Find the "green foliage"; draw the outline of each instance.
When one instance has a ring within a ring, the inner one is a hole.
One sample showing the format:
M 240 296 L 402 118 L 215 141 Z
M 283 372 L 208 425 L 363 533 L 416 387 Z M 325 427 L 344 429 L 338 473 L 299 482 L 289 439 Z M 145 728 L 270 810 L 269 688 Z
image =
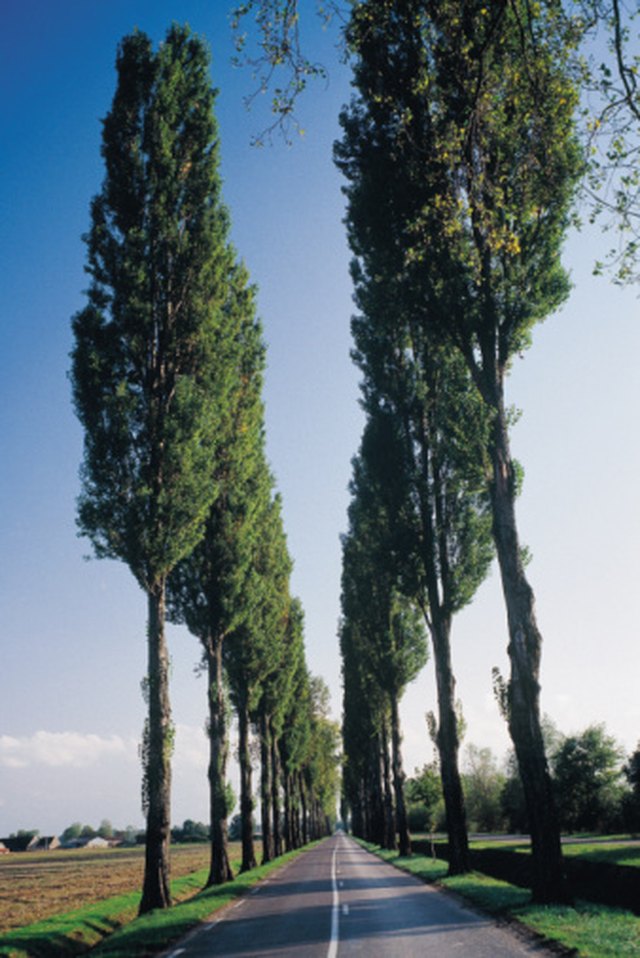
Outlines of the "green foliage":
M 260 325 L 255 316 L 254 291 L 248 284 L 245 268 L 239 267 L 233 270 L 229 278 L 227 314 L 233 324 L 235 387 L 230 390 L 227 427 L 213 466 L 213 480 L 217 493 L 206 520 L 204 536 L 196 548 L 174 568 L 168 582 L 168 612 L 171 619 L 186 624 L 191 632 L 199 638 L 207 649 L 212 638 L 220 639 L 232 632 L 248 616 L 251 605 L 244 593 L 252 562 L 256 535 L 256 517 L 264 484 L 264 415 L 262 392 L 265 354 Z
M 210 834 L 209 826 L 201 822 L 197 822 L 187 818 L 183 823 L 182 827 L 173 827 L 171 831 L 172 842 L 204 842 L 208 841 Z
M 237 701 L 239 696 L 248 695 L 249 712 L 254 712 L 259 703 L 263 685 L 281 666 L 290 598 L 289 591 L 289 579 L 292 566 L 282 522 L 280 497 L 273 494 L 273 479 L 262 456 L 256 471 L 256 491 L 253 505 L 252 557 L 244 583 L 243 601 L 247 603 L 247 614 L 225 643 L 225 660 L 230 682 L 232 700 Z
M 424 818 L 422 827 L 417 827 L 411 826 L 412 830 L 427 831 L 433 832 L 442 820 L 443 814 L 443 794 L 439 768 L 435 762 L 428 765 L 426 764 L 420 769 L 415 769 L 413 777 L 407 779 L 405 788 L 407 800 L 411 806 L 419 808 Z M 418 823 L 416 815 L 416 826 Z
M 356 6 L 348 32 L 361 97 L 342 118 L 350 151 L 338 147 L 337 158 L 352 185 L 347 192 L 352 209 L 350 238 L 357 243 L 358 218 L 379 230 L 387 219 L 397 241 L 387 254 L 403 287 L 414 290 L 414 311 L 461 350 L 478 383 L 488 395 L 496 369 L 504 371 L 512 355 L 526 347 L 533 324 L 548 314 L 567 296 L 568 284 L 557 259 L 581 162 L 573 127 L 577 95 L 567 76 L 568 38 L 551 5 L 515 2 L 490 8 L 480 1 L 468 5 L 463 17 L 457 2 L 410 2 L 400 7 L 374 0 Z M 358 170 L 375 155 L 379 173 L 363 191 Z M 356 273 L 363 269 L 373 278 L 376 274 L 365 260 Z M 395 287 L 387 288 L 395 316 Z M 379 208 L 377 223 L 368 211 Z M 391 192 L 393 205 L 383 200 Z
M 462 777 L 465 797 L 465 803 L 470 830 L 482 832 L 498 832 L 504 829 L 503 807 L 501 801 L 506 778 L 499 769 L 495 757 L 489 748 L 479 748 L 472 744 L 466 745 Z
M 92 225 L 87 236 L 89 287 L 86 306 L 73 319 L 72 383 L 76 411 L 85 429 L 83 489 L 79 502 L 79 527 L 91 540 L 97 555 L 124 559 L 144 589 L 149 589 L 198 543 L 216 489 L 211 468 L 228 416 L 228 394 L 234 378 L 229 352 L 233 342 L 233 311 L 229 311 L 229 279 L 236 268 L 228 239 L 228 217 L 220 199 L 216 124 L 212 112 L 214 97 L 208 78 L 209 58 L 203 43 L 186 29 L 174 25 L 156 54 L 143 32 L 124 37 L 118 52 L 118 85 L 111 110 L 104 122 L 102 151 L 107 171 L 102 190 L 92 203 Z
M 623 794 L 622 785 L 622 751 L 613 737 L 607 734 L 603 724 L 590 726 L 580 734 L 568 736 L 564 739 L 552 757 L 554 785 L 562 827 L 568 832 L 589 831 L 612 832 L 621 824 L 620 813 Z
M 626 827 L 636 833 L 640 832 L 640 742 L 639 745 L 629 758 L 623 769 L 627 782 L 630 787 L 630 791 L 624 798 L 623 812 Z
M 638 53 L 638 9 L 619 0 L 574 0 L 566 5 L 581 41 L 576 60 L 575 69 L 586 95 L 582 115 L 583 137 L 587 149 L 588 167 L 583 191 L 591 222 L 599 222 L 604 232 L 613 233 L 615 240 L 603 262 L 596 263 L 595 272 L 600 273 L 608 269 L 618 284 L 637 282 L 640 241 L 637 224 L 640 211 L 640 175 L 638 165 L 640 150 L 640 89 L 638 83 L 640 60 Z
M 82 826 L 81 822 L 75 822 L 65 828 L 60 837 L 60 839 L 63 843 L 79 837 L 82 831 Z

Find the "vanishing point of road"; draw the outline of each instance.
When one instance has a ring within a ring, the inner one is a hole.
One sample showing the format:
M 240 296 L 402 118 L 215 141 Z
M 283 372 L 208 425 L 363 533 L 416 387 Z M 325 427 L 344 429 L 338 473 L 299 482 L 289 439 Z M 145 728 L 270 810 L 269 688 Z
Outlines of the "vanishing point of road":
M 353 958 L 412 958 L 429 955 L 439 958 L 519 958 L 526 955 L 550 954 L 542 945 L 526 939 L 459 904 L 455 899 L 400 871 L 365 850 L 341 832 L 288 863 L 215 919 L 201 926 L 167 953 L 167 958 L 207 958 L 214 955 L 229 958 Z

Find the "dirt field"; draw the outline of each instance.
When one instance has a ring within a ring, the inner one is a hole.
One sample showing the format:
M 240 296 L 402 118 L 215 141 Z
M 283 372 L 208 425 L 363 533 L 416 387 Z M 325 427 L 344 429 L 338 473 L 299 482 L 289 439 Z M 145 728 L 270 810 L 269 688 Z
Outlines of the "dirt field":
M 67 912 L 99 900 L 136 890 L 142 886 L 144 849 L 138 847 L 131 849 L 76 850 L 59 850 L 37 853 L 13 853 L 0 856 L 0 934 L 11 928 L 21 927 L 52 915 Z M 209 849 L 207 845 L 183 845 L 172 848 L 171 861 L 173 879 L 207 867 L 209 862 Z

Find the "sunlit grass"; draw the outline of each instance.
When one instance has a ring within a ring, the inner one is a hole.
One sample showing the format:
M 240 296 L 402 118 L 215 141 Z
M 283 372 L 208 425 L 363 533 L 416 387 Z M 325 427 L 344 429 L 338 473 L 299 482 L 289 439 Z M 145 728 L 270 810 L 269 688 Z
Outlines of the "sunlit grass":
M 519 920 L 547 938 L 560 942 L 566 947 L 575 949 L 578 955 L 590 958 L 625 958 L 629 956 L 640 956 L 640 918 L 630 912 L 586 903 L 578 903 L 575 908 L 530 906 L 517 916 Z

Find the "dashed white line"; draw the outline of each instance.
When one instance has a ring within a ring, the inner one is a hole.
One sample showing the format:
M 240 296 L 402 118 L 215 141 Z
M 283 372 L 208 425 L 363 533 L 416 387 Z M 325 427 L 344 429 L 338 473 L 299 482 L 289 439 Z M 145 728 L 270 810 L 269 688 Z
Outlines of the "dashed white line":
M 336 876 L 336 861 L 338 849 L 337 844 L 333 852 L 332 864 L 332 878 L 333 900 L 330 943 L 327 955 L 327 958 L 337 958 L 339 935 L 339 894 Z

